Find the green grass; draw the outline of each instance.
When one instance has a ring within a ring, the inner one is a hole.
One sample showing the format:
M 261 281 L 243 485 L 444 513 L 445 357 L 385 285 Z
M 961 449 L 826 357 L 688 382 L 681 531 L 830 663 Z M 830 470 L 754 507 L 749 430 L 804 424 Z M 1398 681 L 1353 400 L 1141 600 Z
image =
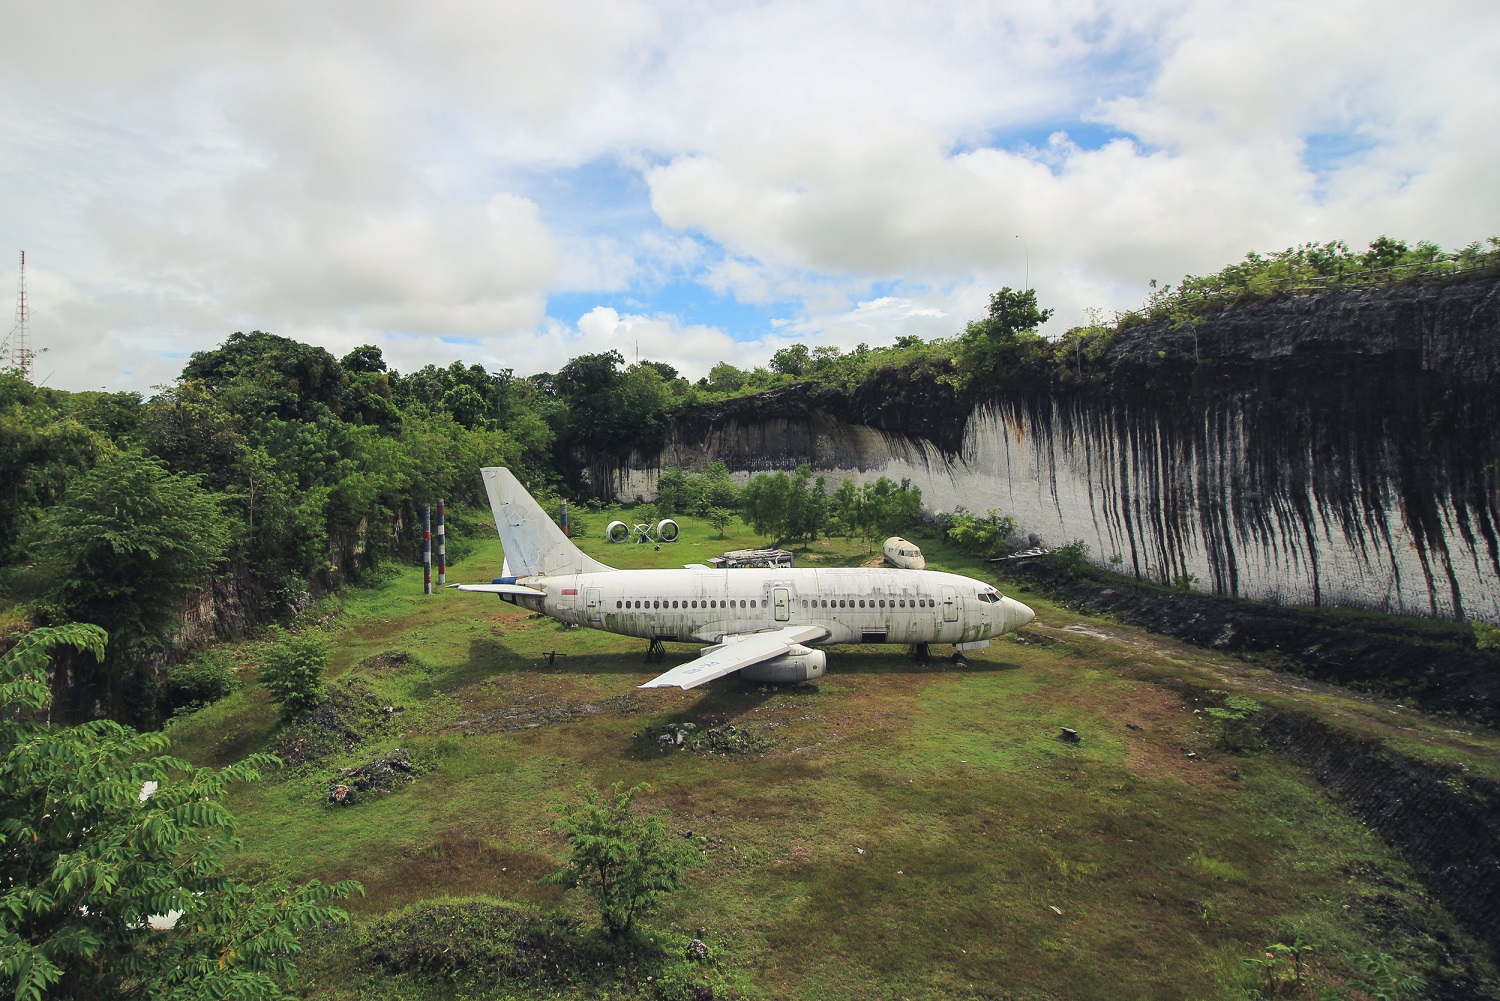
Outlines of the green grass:
M 355 942 L 393 909 L 444 897 L 510 900 L 570 919 L 595 920 L 584 900 L 536 881 L 559 866 L 564 846 L 550 828 L 556 805 L 579 783 L 650 783 L 643 805 L 671 811 L 673 830 L 696 841 L 704 860 L 650 926 L 678 940 L 701 934 L 715 953 L 717 994 L 761 998 L 1239 998 L 1253 981 L 1240 961 L 1299 934 L 1318 945 L 1316 976 L 1326 985 L 1345 983 L 1351 953 L 1381 951 L 1429 973 L 1447 948 L 1478 955 L 1401 861 L 1300 771 L 1270 755 L 1218 754 L 1201 705 L 1160 680 L 1284 700 L 1381 738 L 1429 746 L 1449 725 L 1330 690 L 1300 693 L 1246 663 L 1078 615 L 1026 594 L 1039 620 L 1019 638 L 1000 639 L 958 668 L 942 658 L 919 666 L 899 648 L 830 648 L 830 674 L 815 684 L 775 690 L 727 679 L 689 692 L 635 689 L 665 667 L 644 664 L 642 641 L 559 625 L 479 594 L 420 594 L 420 570 L 405 569 L 345 595 L 334 625 L 333 685 L 356 679 L 401 712 L 367 744 L 325 766 L 240 788 L 231 803 L 242 822 L 242 864 L 304 877 L 361 879 L 367 895 L 351 902 L 357 930 L 322 941 L 306 965 L 317 998 L 667 997 L 653 982 L 507 988 L 406 974 L 392 979 L 371 966 Z M 251 684 L 173 729 L 180 753 L 214 764 L 275 744 L 279 724 L 259 685 Z M 400 792 L 343 809 L 323 802 L 330 772 L 399 745 L 432 768 Z M 582 541 L 591 554 L 613 566 L 679 566 L 730 549 L 764 544 L 736 523 L 723 541 L 706 524 L 683 518 L 683 542 L 659 549 Z M 774 742 L 763 755 L 664 754 L 634 735 L 647 726 L 730 721 Z M 499 544 L 485 541 L 450 571 L 450 580 L 487 580 L 499 571 Z M 823 541 L 798 554 L 799 563 L 857 564 L 869 557 L 864 544 Z M 1485 769 L 1494 736 L 1449 737 L 1441 752 Z M 986 569 L 925 538 L 919 541 L 936 567 L 986 576 Z M 253 680 L 256 644 L 235 648 L 246 677 Z M 669 645 L 668 665 L 694 655 L 691 645 Z M 589 513 L 596 537 L 616 513 Z M 1064 725 L 1083 735 L 1076 746 L 1057 739 Z M 370 660 L 391 652 L 410 658 L 380 667 Z

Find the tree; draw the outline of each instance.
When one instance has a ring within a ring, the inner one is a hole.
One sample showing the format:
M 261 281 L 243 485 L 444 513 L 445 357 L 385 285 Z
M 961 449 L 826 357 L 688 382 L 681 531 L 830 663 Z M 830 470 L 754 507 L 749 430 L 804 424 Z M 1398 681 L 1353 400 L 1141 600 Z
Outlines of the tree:
M 694 484 L 686 471 L 677 466 L 667 466 L 658 476 L 656 504 L 657 508 L 669 516 L 682 514 L 694 508 Z
M 960 339 L 959 364 L 971 376 L 992 375 L 1015 368 L 1026 358 L 1026 348 L 1043 343 L 1035 329 L 1052 316 L 1052 309 L 1039 309 L 1035 290 L 1030 289 L 1020 292 L 1005 287 L 991 295 L 987 316 L 969 324 Z
M 221 563 L 230 539 L 229 525 L 214 495 L 201 491 L 197 477 L 173 475 L 160 460 L 137 451 L 116 454 L 75 480 L 55 510 L 46 543 L 63 567 L 53 597 L 72 620 L 96 622 L 114 634 L 117 643 L 156 645 L 176 623 L 178 600 L 202 586 L 206 577 Z
M 774 353 L 770 362 L 771 369 L 778 374 L 794 377 L 800 377 L 806 370 L 811 359 L 811 352 L 805 344 L 797 343 L 781 349 Z
M 230 783 L 254 780 L 277 759 L 261 753 L 223 769 L 200 769 L 162 753 L 171 742 L 165 733 L 141 734 L 106 719 L 68 728 L 36 721 L 51 700 L 46 678 L 50 651 L 63 645 L 102 658 L 107 635 L 95 625 L 77 624 L 31 631 L 0 658 L 0 968 L 14 986 L 14 998 L 32 1001 L 51 995 L 80 998 L 288 998 L 301 931 L 348 917 L 331 903 L 361 889 L 356 882 L 293 885 L 281 879 L 255 884 L 226 874 L 224 865 L 238 848 L 234 819 L 221 802 Z M 172 931 L 155 931 L 147 921 L 181 911 Z M 157 783 L 155 794 L 141 798 L 147 782 Z
M 307 633 L 286 637 L 278 629 L 273 632 L 276 641 L 264 657 L 260 672 L 260 680 L 271 693 L 272 701 L 278 704 L 285 718 L 294 718 L 324 702 L 328 694 L 321 678 L 331 658 L 328 643 L 314 633 Z
M 41 535 L 43 549 L 55 560 L 60 572 L 47 600 L 66 620 L 95 622 L 114 636 L 104 673 L 71 657 L 64 666 L 59 712 L 65 719 L 81 719 L 104 713 L 142 720 L 154 718 L 143 655 L 164 645 L 178 625 L 181 601 L 202 587 L 223 560 L 231 538 L 231 523 L 220 508 L 220 497 L 200 489 L 198 477 L 173 475 L 160 460 L 139 451 L 117 453 L 73 481 Z
M 708 377 L 709 388 L 715 391 L 725 393 L 732 393 L 739 390 L 745 382 L 745 373 L 730 363 L 720 362 L 711 368 Z
M 570 888 L 583 887 L 595 900 L 608 935 L 628 935 L 637 917 L 650 911 L 661 898 L 681 887 L 686 869 L 697 857 L 691 845 L 669 837 L 662 812 L 640 817 L 631 810 L 636 795 L 647 787 L 643 785 L 622 790 L 623 783 L 615 783 L 608 794 L 582 784 L 578 787 L 584 802 L 563 806 L 553 829 L 564 836 L 572 848 L 568 865 L 542 881 Z
M 718 531 L 718 538 L 723 539 L 725 535 L 725 531 L 733 516 L 729 510 L 723 508 L 715 507 L 709 510 L 707 517 L 710 523 Z

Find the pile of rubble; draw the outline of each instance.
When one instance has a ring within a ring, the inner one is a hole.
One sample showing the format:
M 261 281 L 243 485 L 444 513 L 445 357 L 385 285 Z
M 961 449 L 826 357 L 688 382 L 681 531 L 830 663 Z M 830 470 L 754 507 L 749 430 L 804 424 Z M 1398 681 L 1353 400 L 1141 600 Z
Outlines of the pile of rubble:
M 763 753 L 773 745 L 773 741 L 747 727 L 729 723 L 702 728 L 691 722 L 679 723 L 667 723 L 660 727 L 647 727 L 633 734 L 634 739 L 654 742 L 661 752 L 684 751 L 709 754 Z
M 337 805 L 352 805 L 365 796 L 376 794 L 388 794 L 415 779 L 415 767 L 405 752 L 397 747 L 387 755 L 357 766 L 342 770 L 337 777 L 329 782 L 328 802 Z
M 299 771 L 354 748 L 368 739 L 381 733 L 405 710 L 401 707 L 387 705 L 361 682 L 350 678 L 341 686 L 332 688 L 326 701 L 303 714 L 283 732 L 272 749 L 290 771 Z

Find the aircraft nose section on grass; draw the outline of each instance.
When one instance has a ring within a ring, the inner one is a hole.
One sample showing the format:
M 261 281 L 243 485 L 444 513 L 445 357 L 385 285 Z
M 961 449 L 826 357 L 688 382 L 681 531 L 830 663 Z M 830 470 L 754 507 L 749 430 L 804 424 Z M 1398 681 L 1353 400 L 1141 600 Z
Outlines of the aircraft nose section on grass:
M 1034 611 L 1027 605 L 1008 597 L 1002 597 L 1000 604 L 1005 616 L 1005 626 L 1004 631 L 1008 632 L 1017 630 L 1029 624 L 1035 617 Z

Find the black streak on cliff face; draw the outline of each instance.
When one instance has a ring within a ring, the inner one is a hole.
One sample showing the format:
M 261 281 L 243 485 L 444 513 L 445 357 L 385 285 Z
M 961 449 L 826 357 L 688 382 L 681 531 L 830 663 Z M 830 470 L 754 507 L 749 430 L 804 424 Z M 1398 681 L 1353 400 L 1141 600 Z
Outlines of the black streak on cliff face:
M 1192 527 L 1199 527 L 1215 591 L 1238 593 L 1238 544 L 1251 540 L 1289 555 L 1311 578 L 1314 605 L 1325 596 L 1318 538 L 1332 532 L 1366 558 L 1404 546 L 1416 553 L 1431 614 L 1462 608 L 1460 577 L 1472 568 L 1479 576 L 1500 575 L 1496 462 L 1500 455 L 1500 287 L 1491 279 L 1463 284 L 1338 293 L 1282 300 L 1213 313 L 1196 329 L 1157 324 L 1126 332 L 1110 356 L 1108 421 L 1131 437 L 1156 439 L 1133 451 L 1142 468 L 1121 482 L 1140 484 L 1145 495 L 1121 503 L 1151 509 L 1165 565 L 1180 566 Z M 1061 407 L 1047 423 L 1070 431 L 1076 415 Z M 1402 561 L 1389 559 L 1390 589 L 1402 590 Z M 1197 473 L 1193 490 L 1173 481 L 1188 467 Z
M 911 477 L 932 510 L 1000 508 L 1053 542 L 1082 537 L 1101 561 L 1117 553 L 1134 572 L 1162 580 L 1187 579 L 1218 593 L 1310 604 L 1347 604 L 1386 610 L 1500 620 L 1500 281 L 1490 277 L 1467 282 L 1302 296 L 1217 311 L 1194 327 L 1156 323 L 1125 330 L 1105 360 L 1102 378 L 1079 384 L 1045 371 L 1025 372 L 964 394 L 933 380 L 903 381 L 891 372 L 848 393 L 804 384 L 705 408 L 671 427 L 661 453 L 636 457 L 595 481 L 602 493 L 649 494 L 654 470 L 671 463 L 698 469 L 717 457 L 739 472 L 790 468 L 803 461 L 838 475 Z

